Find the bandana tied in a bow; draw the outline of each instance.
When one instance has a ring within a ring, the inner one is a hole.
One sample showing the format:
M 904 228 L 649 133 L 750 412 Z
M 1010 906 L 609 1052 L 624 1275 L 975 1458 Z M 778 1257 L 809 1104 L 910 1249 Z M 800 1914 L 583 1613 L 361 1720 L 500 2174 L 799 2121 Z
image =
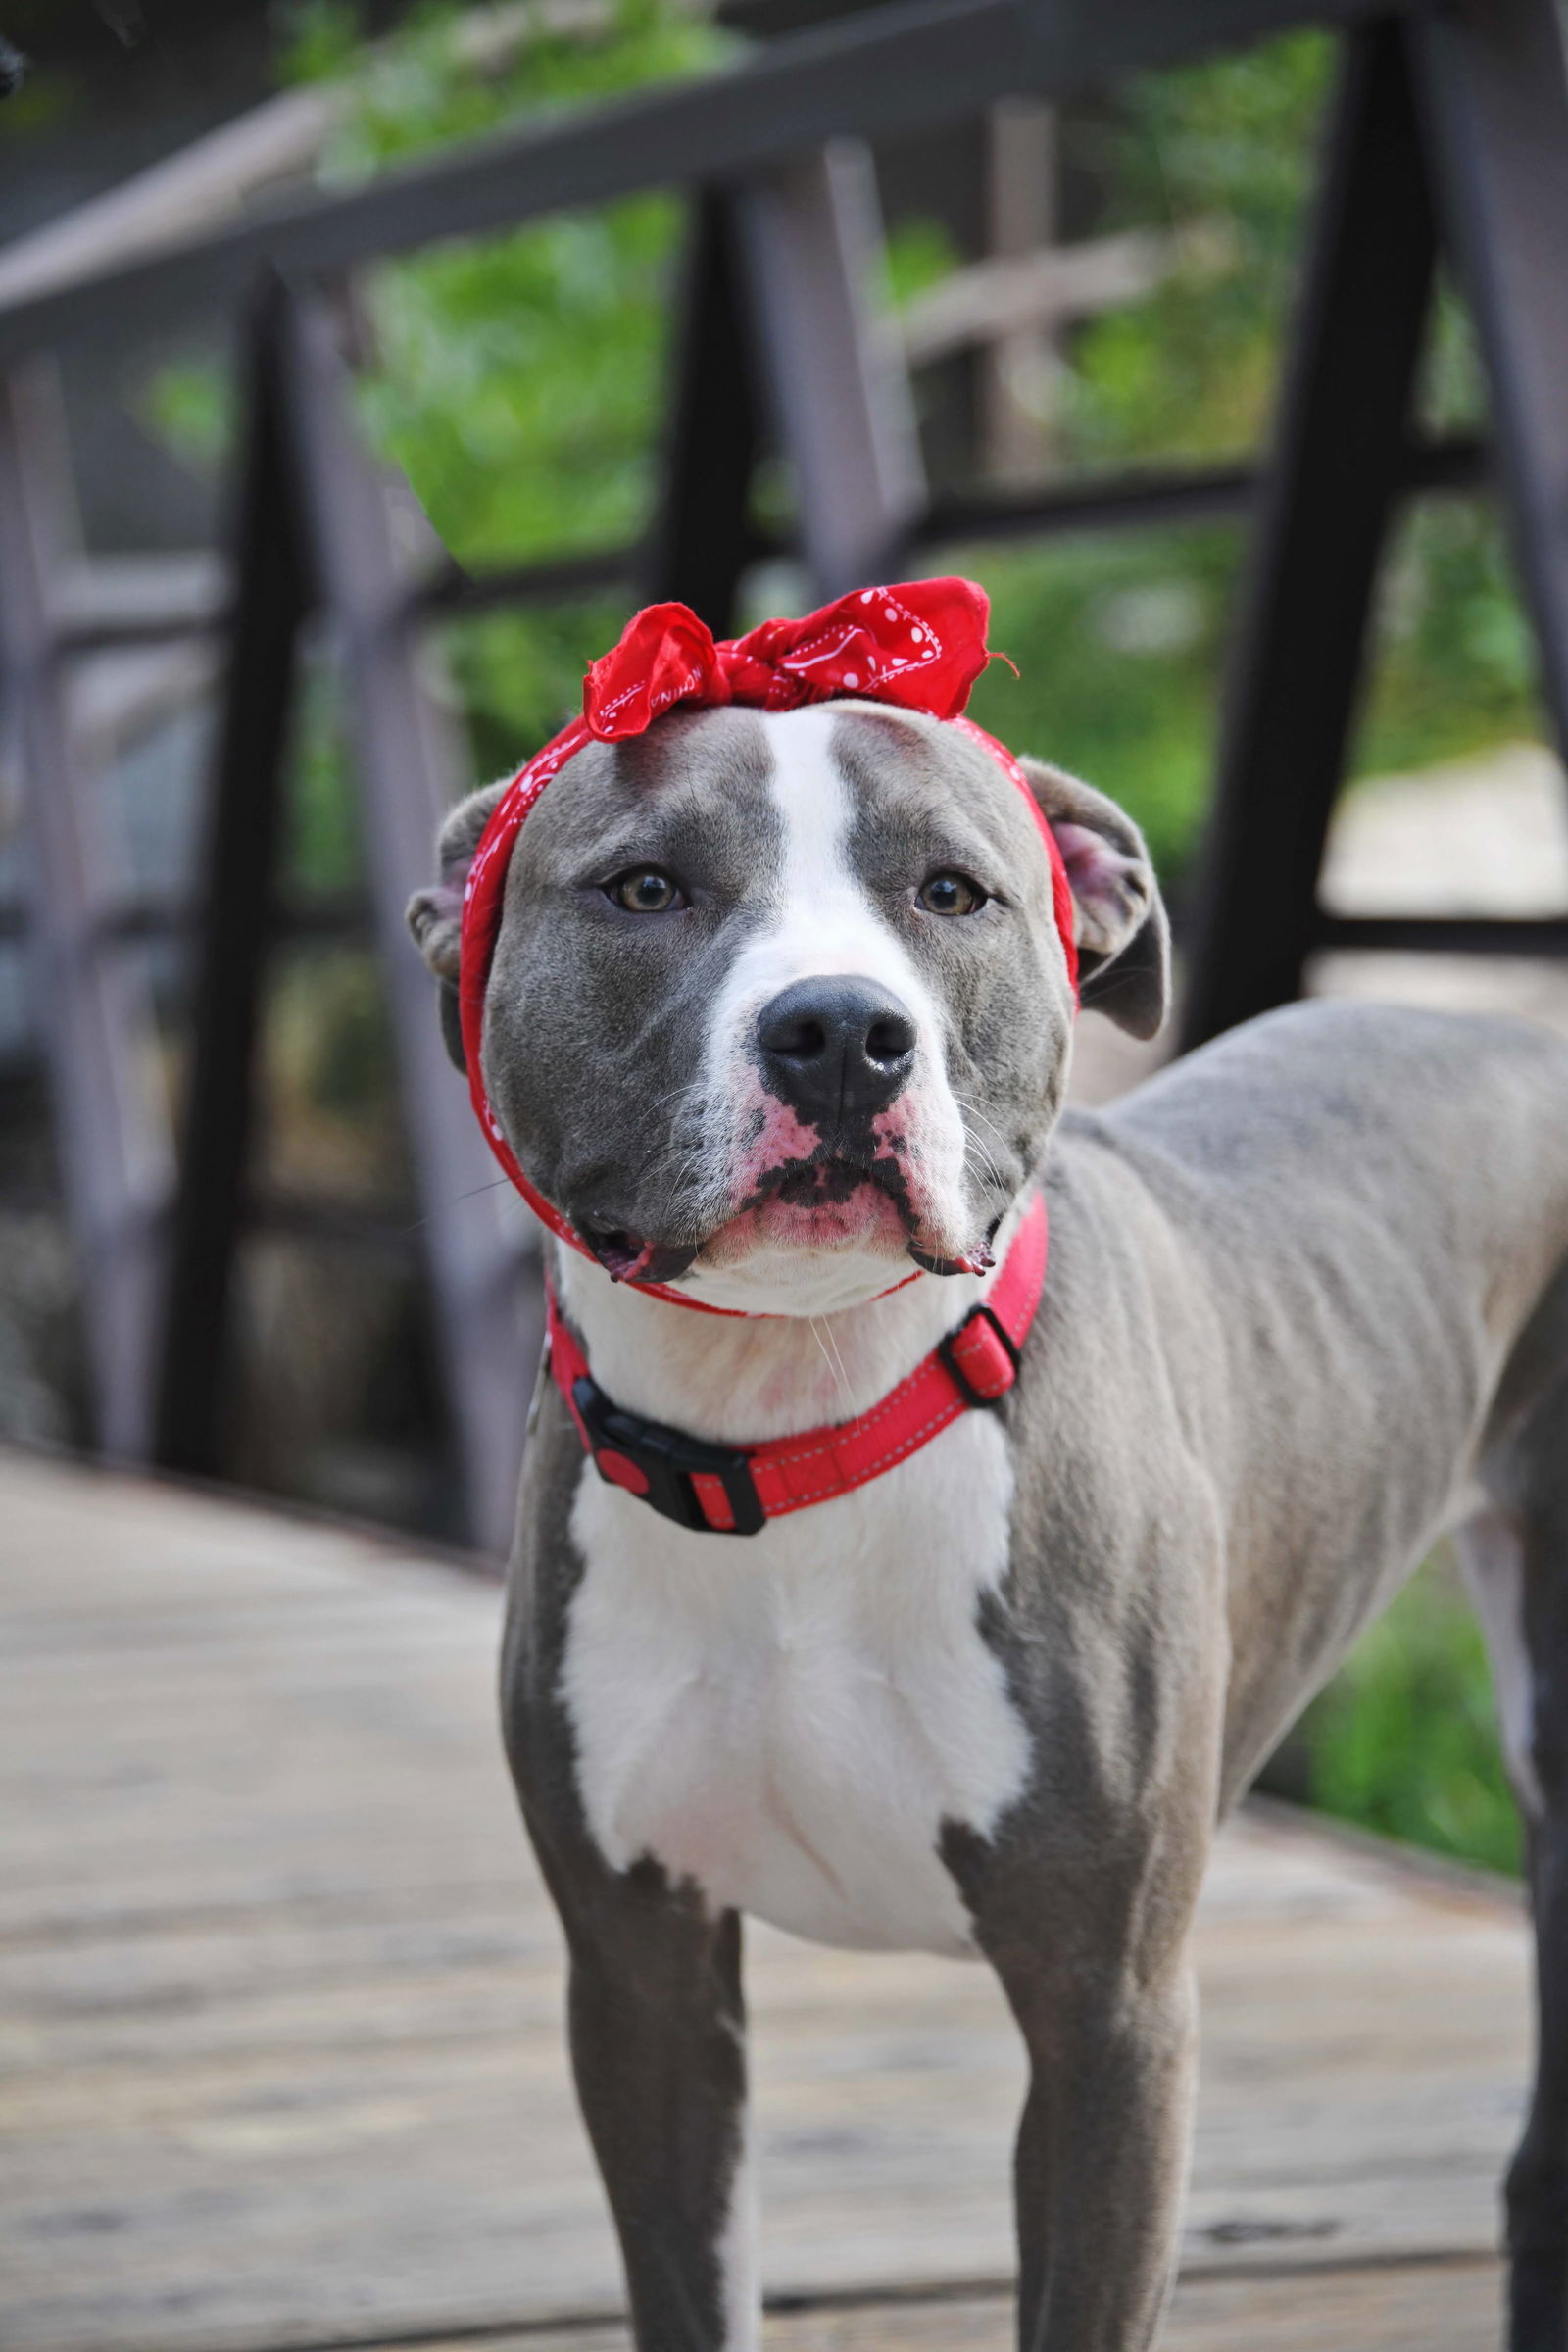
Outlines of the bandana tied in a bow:
M 1077 968 L 1070 891 L 1059 847 L 1019 764 L 1004 747 L 962 714 L 971 687 L 987 664 L 988 597 L 975 583 L 955 576 L 858 590 L 800 619 L 769 619 L 739 639 L 716 642 L 697 615 L 678 602 L 652 606 L 634 615 L 614 648 L 591 664 L 584 681 L 583 711 L 518 771 L 490 816 L 468 873 L 462 923 L 460 1002 L 464 1045 L 473 1105 L 495 1155 L 514 1186 L 552 1231 L 580 1250 L 584 1246 L 566 1220 L 528 1181 L 501 1131 L 483 1085 L 480 1054 L 485 994 L 501 920 L 506 873 L 518 831 L 549 782 L 589 741 L 621 741 L 641 734 L 675 706 L 741 706 L 777 712 L 834 699 L 865 700 L 926 712 L 956 727 L 988 752 L 1022 794 L 1039 830 L 1050 863 L 1055 922 L 1074 986 Z M 699 1303 L 660 1284 L 638 1286 L 690 1306 Z

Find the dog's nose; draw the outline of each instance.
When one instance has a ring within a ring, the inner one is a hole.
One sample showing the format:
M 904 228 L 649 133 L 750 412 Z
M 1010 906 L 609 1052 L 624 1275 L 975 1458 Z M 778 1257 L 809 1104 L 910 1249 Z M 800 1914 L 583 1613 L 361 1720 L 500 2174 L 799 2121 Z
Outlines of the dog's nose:
M 907 1080 L 914 1060 L 917 1033 L 913 1019 L 893 992 L 866 978 L 834 976 L 801 980 L 774 997 L 758 1017 L 757 1036 L 765 1077 L 773 1090 L 810 1124 L 835 1123 L 844 1116 L 868 1116 L 890 1105 Z

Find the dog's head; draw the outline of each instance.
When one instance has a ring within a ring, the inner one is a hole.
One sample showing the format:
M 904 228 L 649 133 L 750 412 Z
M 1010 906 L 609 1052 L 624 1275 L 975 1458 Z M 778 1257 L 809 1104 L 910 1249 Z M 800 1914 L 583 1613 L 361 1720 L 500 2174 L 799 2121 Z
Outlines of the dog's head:
M 1065 1089 L 1074 999 L 1053 908 L 1051 874 L 1033 815 L 996 761 L 961 730 L 922 714 L 843 700 L 774 715 L 736 707 L 671 712 L 633 741 L 589 744 L 561 769 L 516 839 L 484 1006 L 482 1067 L 490 1102 L 520 1165 L 612 1271 L 670 1281 L 712 1304 L 801 1313 L 849 1305 L 886 1289 L 909 1260 L 938 1272 L 986 1263 L 990 1241 L 1041 1155 Z M 1110 801 L 1053 767 L 1022 763 L 1061 848 L 1073 895 L 1082 998 L 1141 1037 L 1163 1018 L 1167 972 L 1166 920 L 1139 830 Z M 442 987 L 448 1040 L 462 1056 L 455 1016 L 463 886 L 500 785 L 459 806 L 441 836 L 441 882 L 413 901 L 410 924 Z

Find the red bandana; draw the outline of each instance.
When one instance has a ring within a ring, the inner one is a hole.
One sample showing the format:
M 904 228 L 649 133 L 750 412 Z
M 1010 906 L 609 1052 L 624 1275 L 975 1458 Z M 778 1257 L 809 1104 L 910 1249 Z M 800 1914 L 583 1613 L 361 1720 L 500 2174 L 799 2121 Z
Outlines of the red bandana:
M 583 711 L 519 770 L 492 811 L 468 873 L 462 923 L 460 1008 L 472 1103 L 499 1163 L 538 1216 L 562 1240 L 590 1255 L 568 1222 L 529 1182 L 501 1131 L 483 1085 L 480 1054 L 485 995 L 501 920 L 507 869 L 520 828 L 549 782 L 590 740 L 616 741 L 639 735 L 675 705 L 739 705 L 778 712 L 832 699 L 869 700 L 926 712 L 956 725 L 992 756 L 1025 798 L 1050 860 L 1055 920 L 1074 987 L 1077 969 L 1071 897 L 1060 850 L 1019 765 L 1005 748 L 961 714 L 971 687 L 987 663 L 988 596 L 970 580 L 949 577 L 855 591 L 802 619 L 770 619 L 737 640 L 716 642 L 697 615 L 678 602 L 649 607 L 634 615 L 616 646 L 590 666 L 584 681 Z M 641 1284 L 639 1288 L 689 1306 L 701 1303 L 664 1285 Z

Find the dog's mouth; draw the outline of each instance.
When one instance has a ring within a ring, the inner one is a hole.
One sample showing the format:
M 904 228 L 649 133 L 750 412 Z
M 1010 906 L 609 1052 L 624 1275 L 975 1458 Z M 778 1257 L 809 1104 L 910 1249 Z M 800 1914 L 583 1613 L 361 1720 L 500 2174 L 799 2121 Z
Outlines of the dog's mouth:
M 906 1172 L 898 1153 L 883 1152 L 867 1156 L 826 1148 L 778 1163 L 764 1171 L 739 1205 L 702 1240 L 690 1243 L 662 1243 L 592 1212 L 574 1220 L 581 1239 L 614 1283 L 672 1284 L 694 1268 L 731 1268 L 763 1244 L 907 1259 L 922 1270 L 940 1276 L 990 1271 L 995 1261 L 989 1247 L 1001 1218 L 997 1216 L 982 1243 L 955 1255 L 933 1246 L 934 1239 L 912 1196 Z
M 614 1282 L 671 1282 L 698 1262 L 730 1263 L 762 1240 L 827 1248 L 862 1245 L 888 1255 L 904 1250 L 917 1225 L 896 1166 L 886 1170 L 829 1150 L 770 1167 L 737 1207 L 699 1243 L 679 1245 L 657 1242 L 630 1228 L 589 1213 L 574 1221 L 592 1254 Z
M 760 1175 L 747 1198 L 698 1253 L 698 1265 L 731 1265 L 764 1244 L 911 1260 L 923 1270 L 938 1274 L 984 1271 L 993 1263 L 987 1247 L 956 1257 L 935 1249 L 900 1154 L 883 1150 L 864 1156 L 840 1150 L 820 1149 L 809 1154 L 781 1161 Z

